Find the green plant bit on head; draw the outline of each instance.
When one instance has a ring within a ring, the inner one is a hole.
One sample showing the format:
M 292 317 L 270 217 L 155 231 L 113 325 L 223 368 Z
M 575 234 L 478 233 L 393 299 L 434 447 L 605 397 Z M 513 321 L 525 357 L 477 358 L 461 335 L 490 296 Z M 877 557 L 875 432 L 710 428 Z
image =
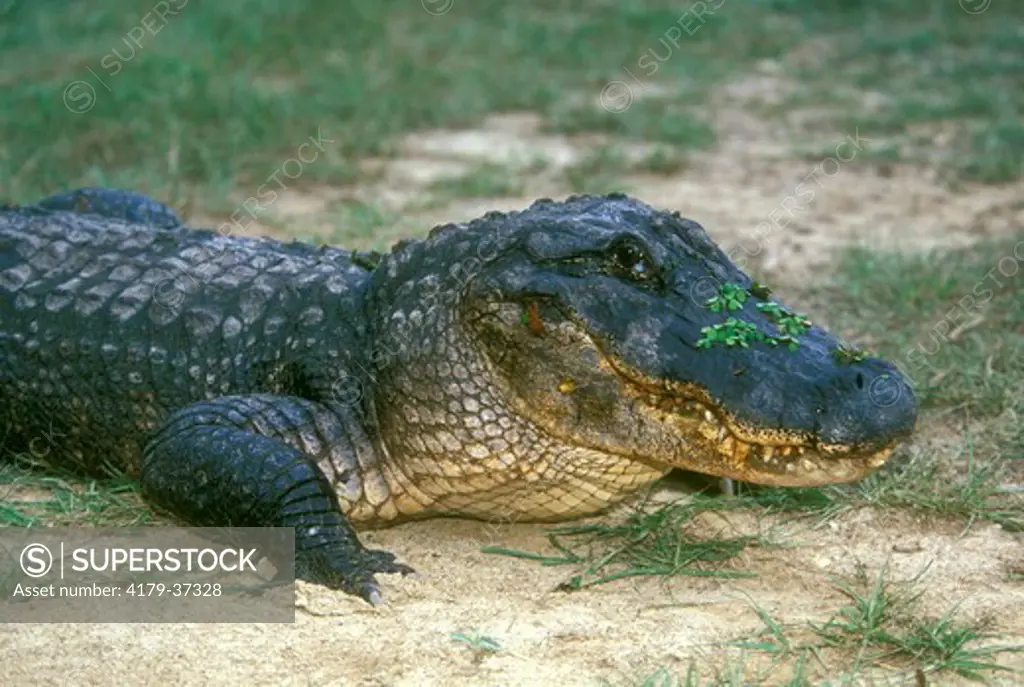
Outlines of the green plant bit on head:
M 758 282 L 753 282 L 749 290 L 749 293 L 760 300 L 767 300 L 773 291 L 765 285 Z
M 769 316 L 776 319 L 780 319 L 786 314 L 786 310 L 779 304 L 775 302 L 766 302 L 756 304 L 757 309 Z
M 800 336 L 806 333 L 809 329 L 811 325 L 811 321 L 807 318 L 801 315 L 787 315 L 780 319 L 777 323 L 779 330 L 791 336 Z
M 766 341 L 766 336 L 755 325 L 749 322 L 730 317 L 724 323 L 703 327 L 701 331 L 702 335 L 696 344 L 698 348 L 709 348 L 716 343 L 720 343 L 728 347 L 733 347 L 737 346 L 748 347 L 751 341 Z
M 795 337 L 805 334 L 809 329 L 812 323 L 809 318 L 801 314 L 792 312 L 775 302 L 757 303 L 757 308 L 773 320 L 780 332 L 787 335 Z
M 790 351 L 796 351 L 799 347 L 799 343 L 797 339 L 788 334 L 783 334 L 778 337 L 769 337 L 773 346 L 779 343 L 785 343 Z
M 720 312 L 724 310 L 733 311 L 740 310 L 748 297 L 748 293 L 746 289 L 739 284 L 731 283 L 726 283 L 719 289 L 719 294 L 707 300 L 706 305 L 714 312 Z
M 848 344 L 842 344 L 833 350 L 833 358 L 840 364 L 850 364 L 860 362 L 873 355 L 870 352 Z
M 749 347 L 750 342 L 760 341 L 772 346 L 785 343 L 790 351 L 796 351 L 800 345 L 797 338 L 808 331 L 812 323 L 806 316 L 792 312 L 775 302 L 769 301 L 756 304 L 757 308 L 774 322 L 779 332 L 779 337 L 766 335 L 753 324 L 730 316 L 724 323 L 703 327 L 700 339 L 696 342 L 697 347 L 706 349 L 718 343 L 728 347 Z M 738 284 L 729 282 L 722 285 L 717 295 L 707 300 L 706 305 L 714 312 L 741 310 L 749 295 L 764 300 L 772 293 L 767 286 L 754 281 L 749 290 Z
M 790 311 L 776 302 L 769 301 L 756 304 L 758 310 L 765 314 L 775 325 L 779 332 L 778 336 L 765 335 L 754 324 L 732 317 L 728 318 L 724 323 L 704 327 L 701 331 L 702 335 L 696 344 L 698 348 L 709 348 L 716 343 L 729 347 L 748 347 L 751 341 L 760 341 L 772 346 L 785 344 L 790 351 L 796 351 L 799 347 L 798 337 L 808 332 L 812 323 L 806 316 Z M 755 282 L 749 292 L 733 283 L 723 285 L 718 295 L 708 300 L 707 305 L 713 312 L 719 312 L 724 309 L 739 310 L 750 293 L 758 297 L 770 295 L 770 290 L 763 285 Z

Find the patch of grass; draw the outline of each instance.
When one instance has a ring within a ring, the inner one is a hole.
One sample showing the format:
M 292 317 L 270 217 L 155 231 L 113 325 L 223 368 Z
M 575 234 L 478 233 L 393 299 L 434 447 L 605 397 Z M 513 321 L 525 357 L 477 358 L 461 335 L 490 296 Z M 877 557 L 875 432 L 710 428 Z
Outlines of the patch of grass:
M 1024 10 L 1019 3 L 994 3 L 979 14 L 968 14 L 959 3 L 935 3 L 926 10 L 912 0 L 886 0 L 882 2 L 813 2 L 809 0 L 785 0 L 771 3 L 772 7 L 801 22 L 805 32 L 829 34 L 829 50 L 807 67 L 795 70 L 795 75 L 806 83 L 818 83 L 817 91 L 826 94 L 836 89 L 834 75 L 839 74 L 842 88 L 870 91 L 884 96 L 876 112 L 845 108 L 839 125 L 845 130 L 858 126 L 869 139 L 880 133 L 902 136 L 908 142 L 906 149 L 918 151 L 918 158 L 942 163 L 951 179 L 997 182 L 1013 180 L 1024 174 L 1024 38 L 1017 29 L 1024 20 Z M 905 156 L 904 146 L 888 147 L 882 157 Z M 946 130 L 951 133 L 948 143 L 936 145 L 935 135 Z
M 684 674 L 677 674 L 666 668 L 662 667 L 643 677 L 615 682 L 603 680 L 599 683 L 607 687 L 710 687 L 747 687 L 753 685 L 778 685 L 782 687 L 811 687 L 810 683 L 805 676 L 803 667 L 806 661 L 802 658 L 795 663 L 791 678 L 783 682 L 778 681 L 766 682 L 773 672 L 771 665 L 767 668 L 753 665 L 749 659 L 751 654 L 745 649 L 723 653 L 720 663 L 698 666 L 696 661 L 691 659 Z
M 571 134 L 590 132 L 610 134 L 623 139 L 632 140 L 658 141 L 687 149 L 705 149 L 715 142 L 714 130 L 698 108 L 679 102 L 680 96 L 693 94 L 681 94 L 675 97 L 653 98 L 634 102 L 624 112 L 611 112 L 589 103 L 567 110 L 555 113 L 553 119 L 545 130 Z
M 441 179 L 431 184 L 427 190 L 432 194 L 442 199 L 513 196 L 522 196 L 526 186 L 512 169 L 493 164 L 483 164 L 459 177 Z
M 924 618 L 918 615 L 917 605 L 922 593 L 910 585 L 896 586 L 885 579 L 886 570 L 881 570 L 873 584 L 867 585 L 862 581 L 858 586 L 838 581 L 837 588 L 850 600 L 829 621 L 813 629 L 826 646 L 855 649 L 854 668 L 858 669 L 866 664 L 878 665 L 898 660 L 908 661 L 925 674 L 951 671 L 973 679 L 981 678 L 983 672 L 1007 670 L 989 659 L 1003 652 L 1021 650 L 1015 647 L 995 646 L 972 648 L 968 644 L 994 638 L 977 625 L 954 621 L 956 609 L 952 609 L 939 618 Z
M 143 503 L 137 482 L 126 478 L 112 478 L 104 480 L 86 480 L 68 475 L 53 475 L 23 469 L 14 465 L 2 465 L 0 469 L 0 526 L 26 527 L 39 525 L 52 526 L 74 526 L 86 524 L 94 526 L 136 526 L 149 524 L 155 520 L 152 511 Z
M 318 130 L 332 143 L 294 184 L 344 184 L 359 180 L 359 158 L 389 154 L 391 142 L 404 133 L 433 127 L 471 127 L 492 112 L 539 111 L 553 130 L 667 142 L 685 151 L 709 146 L 715 135 L 706 106 L 708 89 L 758 59 L 778 58 L 809 40 L 826 39 L 834 48 L 802 76 L 811 81 L 833 74 L 855 88 L 871 88 L 889 96 L 877 114 L 852 113 L 861 127 L 907 132 L 916 126 L 955 123 L 957 136 L 946 161 L 963 177 L 991 181 L 1019 177 L 1023 158 L 1024 40 L 1016 30 L 1024 11 L 1013 2 L 996 2 L 984 13 L 969 16 L 954 2 L 937 4 L 925 12 L 912 0 L 843 3 L 796 0 L 724 5 L 705 17 L 678 42 L 666 38 L 682 21 L 679 4 L 663 0 L 609 4 L 597 12 L 583 12 L 570 4 L 526 0 L 519 3 L 460 3 L 443 16 L 432 16 L 417 2 L 355 0 L 341 10 L 326 0 L 254 0 L 243 7 L 191 3 L 161 18 L 154 15 L 152 1 L 71 3 L 56 14 L 37 2 L 8 3 L 0 46 L 0 77 L 6 105 L 0 113 L 0 185 L 11 201 L 30 202 L 62 188 L 92 185 L 129 186 L 175 205 L 182 197 L 195 198 L 202 208 L 240 188 L 256 188 Z M 601 90 L 613 81 L 627 85 L 633 95 L 623 112 L 601 107 Z M 677 164 L 668 158 L 650 161 L 651 170 Z
M 606 5 L 599 13 L 535 0 L 520 3 L 459 3 L 443 16 L 432 16 L 417 2 L 355 0 L 342 9 L 326 0 L 257 0 L 238 6 L 191 3 L 162 19 L 153 14 L 153 2 L 101 0 L 92 3 L 74 2 L 56 13 L 37 3 L 15 2 L 5 15 L 0 48 L 0 81 L 6 98 L 0 121 L 5 134 L 0 153 L 0 185 L 13 201 L 29 202 L 62 188 L 90 185 L 127 185 L 173 203 L 178 192 L 213 199 L 261 183 L 319 129 L 333 144 L 316 163 L 309 164 L 298 184 L 343 184 L 357 179 L 359 158 L 389 154 L 389 142 L 408 132 L 435 127 L 471 127 L 492 112 L 535 110 L 566 131 L 615 133 L 701 146 L 710 133 L 699 106 L 702 85 L 713 82 L 765 48 L 748 40 L 717 41 L 724 31 L 737 37 L 759 35 L 741 12 L 720 13 L 659 66 L 657 83 L 678 86 L 664 97 L 641 100 L 610 119 L 598 103 L 601 91 L 679 20 L 679 6 L 667 0 Z M 772 35 L 772 42 L 781 48 L 785 37 Z M 565 109 L 569 100 L 582 104 Z
M 953 168 L 964 179 L 982 182 L 995 183 L 1024 178 L 1024 124 L 1020 119 L 1022 108 L 1015 115 L 1003 117 L 990 124 L 972 127 L 960 142 L 961 148 L 966 148 L 970 153 L 957 159 Z
M 692 663 L 682 681 L 666 668 L 659 668 L 647 675 L 633 679 L 627 679 L 617 682 L 613 682 L 603 679 L 598 683 L 605 687 L 700 687 L 699 676 Z
M 968 439 L 956 447 L 962 450 L 944 461 L 937 461 L 933 455 L 919 453 L 904 463 L 874 474 L 851 486 L 835 488 L 853 503 L 892 508 L 906 508 L 935 516 L 961 518 L 968 521 L 983 520 L 997 523 L 1009 531 L 1024 531 L 1024 499 L 1001 488 L 1001 481 L 1007 474 L 1006 465 L 1000 461 L 978 461 L 973 454 L 973 443 Z M 960 470 L 951 471 L 949 465 L 962 466 Z
M 685 167 L 686 161 L 685 151 L 677 147 L 658 146 L 645 156 L 637 158 L 627 154 L 620 146 L 613 144 L 604 144 L 596 147 L 581 159 L 563 170 L 563 179 L 572 192 L 600 194 L 628 190 L 623 181 L 624 176 L 633 172 L 662 174 L 671 174 Z
M 696 576 L 730 578 L 752 577 L 754 573 L 726 568 L 727 564 L 750 545 L 767 546 L 767 540 L 759 536 L 697 537 L 693 519 L 698 513 L 736 508 L 736 503 L 697 495 L 692 500 L 669 503 L 655 508 L 639 506 L 620 524 L 592 524 L 561 526 L 549 530 L 548 541 L 558 553 L 554 555 L 537 554 L 496 547 L 483 547 L 482 552 L 535 560 L 546 566 L 574 565 L 578 571 L 558 586 L 562 591 L 574 591 L 595 585 L 635 576 Z
M 622 185 L 621 177 L 630 167 L 625 155 L 618 147 L 606 145 L 597 147 L 580 160 L 563 171 L 565 181 L 573 193 L 583 193 L 602 194 L 625 190 Z
M 337 219 L 333 222 L 334 229 L 326 234 L 316 234 L 311 237 L 316 243 L 339 245 L 349 247 L 374 248 L 387 249 L 385 245 L 376 245 L 374 235 L 380 229 L 391 225 L 398 219 L 375 204 L 358 201 L 346 201 L 334 204 L 330 209 L 332 216 Z
M 1024 646 L 995 645 L 990 642 L 994 637 L 978 624 L 957 620 L 955 607 L 938 618 L 924 616 L 920 610 L 920 577 L 898 584 L 887 579 L 887 570 L 883 568 L 873 581 L 868 579 L 862 568 L 855 582 L 836 580 L 834 586 L 848 600 L 824 622 L 787 626 L 754 602 L 752 606 L 765 628 L 754 636 L 733 642 L 736 647 L 767 654 L 777 666 L 785 666 L 795 657 L 798 665 L 790 667 L 794 678 L 789 684 L 809 684 L 808 673 L 815 672 L 852 684 L 871 679 L 919 680 L 950 673 L 976 680 L 984 679 L 986 673 L 1009 671 L 994 660 L 999 654 L 1024 651 Z
M 631 171 L 661 175 L 671 175 L 684 169 L 687 164 L 685 154 L 677 148 L 659 146 L 642 159 L 634 163 L 631 167 Z
M 463 644 L 473 652 L 473 657 L 474 663 L 479 663 L 488 655 L 498 653 L 501 649 L 500 643 L 495 639 L 477 632 L 466 633 L 462 632 L 456 632 L 451 635 L 451 639 L 455 642 Z
M 968 522 L 981 521 L 995 522 L 1008 531 L 1024 531 L 1024 499 L 1018 494 L 1003 488 L 1002 483 L 1010 470 L 1003 460 L 978 461 L 974 456 L 972 440 L 966 439 L 952 447 L 955 451 L 951 455 L 938 457 L 932 453 L 920 451 L 894 458 L 890 465 L 853 484 L 813 488 L 781 489 L 744 484 L 740 485 L 737 496 L 751 505 L 765 508 L 770 512 L 804 514 L 826 520 L 852 508 L 870 506 L 885 509 L 901 508 L 941 518 L 959 518 Z
M 880 163 L 880 167 L 887 163 L 906 161 L 911 159 L 904 151 L 904 146 L 897 142 L 882 142 L 875 147 L 867 148 L 863 151 L 863 158 L 869 160 Z M 823 156 L 830 156 L 835 154 L 835 146 L 825 152 Z
M 742 483 L 738 483 L 736 496 L 753 507 L 763 508 L 769 513 L 806 514 L 814 515 L 824 521 L 830 519 L 852 506 L 849 496 L 839 487 L 807 488 L 778 488 Z

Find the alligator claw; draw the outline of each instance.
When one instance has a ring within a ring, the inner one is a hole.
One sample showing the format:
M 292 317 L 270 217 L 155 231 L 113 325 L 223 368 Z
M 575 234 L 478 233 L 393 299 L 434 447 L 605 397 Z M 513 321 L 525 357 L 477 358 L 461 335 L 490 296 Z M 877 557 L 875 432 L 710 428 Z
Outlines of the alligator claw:
M 300 579 L 343 591 L 363 599 L 375 607 L 384 601 L 376 577 L 377 573 L 395 573 L 406 575 L 416 572 L 409 566 L 397 562 L 394 553 L 378 550 L 364 550 L 354 557 L 336 551 L 313 550 L 299 553 L 296 559 L 296 576 Z
M 416 572 L 413 568 L 407 565 L 397 562 L 395 554 L 382 550 L 366 550 L 363 554 L 364 560 L 377 572 L 402 574 L 403 576 Z

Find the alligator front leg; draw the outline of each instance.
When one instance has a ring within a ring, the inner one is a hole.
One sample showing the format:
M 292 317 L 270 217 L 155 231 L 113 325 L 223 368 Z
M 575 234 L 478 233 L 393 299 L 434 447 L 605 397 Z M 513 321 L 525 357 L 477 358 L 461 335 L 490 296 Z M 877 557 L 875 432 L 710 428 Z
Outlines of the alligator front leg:
M 342 510 L 333 487 L 311 457 L 296 448 L 303 433 L 317 432 L 317 414 L 331 412 L 318 404 L 292 397 L 254 396 L 226 397 L 192 405 L 174 413 L 145 449 L 140 476 L 144 498 L 194 526 L 295 527 L 296 577 L 342 590 L 377 605 L 381 597 L 375 573 L 410 573 L 413 569 L 396 562 L 392 553 L 364 548 Z

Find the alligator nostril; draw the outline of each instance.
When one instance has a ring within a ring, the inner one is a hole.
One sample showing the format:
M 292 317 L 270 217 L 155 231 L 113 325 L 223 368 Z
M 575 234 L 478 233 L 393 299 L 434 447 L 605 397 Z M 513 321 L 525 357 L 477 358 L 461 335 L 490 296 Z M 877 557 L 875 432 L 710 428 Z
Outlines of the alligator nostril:
M 859 370 L 846 370 L 833 377 L 829 386 L 824 389 L 826 396 L 824 405 L 826 412 L 816 417 L 820 425 L 819 438 L 823 443 L 871 446 L 880 446 L 906 436 L 912 431 L 916 417 L 916 401 L 911 389 L 899 372 L 885 364 L 866 364 Z

